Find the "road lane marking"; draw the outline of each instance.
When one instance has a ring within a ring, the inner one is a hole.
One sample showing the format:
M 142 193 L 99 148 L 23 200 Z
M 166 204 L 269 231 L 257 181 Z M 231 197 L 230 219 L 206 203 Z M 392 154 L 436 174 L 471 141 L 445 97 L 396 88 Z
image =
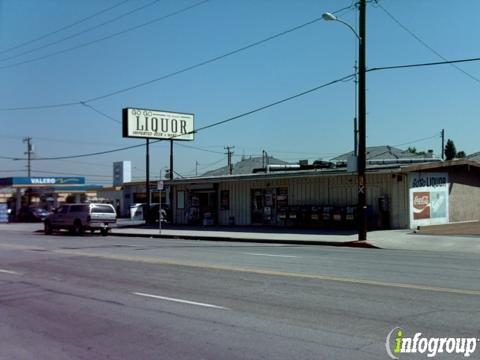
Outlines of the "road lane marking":
M 23 274 L 15 271 L 14 271 L 2 269 L 0 269 L 0 273 L 3 273 L 15 275 L 21 275 Z
M 480 290 L 476 290 L 449 288 L 436 287 L 425 285 L 389 282 L 383 282 L 374 280 L 351 278 L 322 275 L 296 273 L 271 270 L 256 269 L 236 267 L 231 267 L 224 265 L 214 265 L 202 263 L 184 261 L 180 261 L 169 259 L 159 260 L 158 258 L 146 257 L 141 258 L 134 256 L 106 254 L 99 254 L 76 251 L 54 250 L 55 253 L 93 257 L 114 260 L 137 262 L 152 264 L 172 266 L 180 266 L 194 268 L 200 268 L 210 270 L 237 272 L 271 276 L 293 277 L 305 279 L 346 283 L 367 285 L 391 288 L 395 288 L 415 290 L 464 295 L 480 296 Z
M 165 297 L 157 295 L 149 294 L 145 293 L 133 292 L 132 294 L 140 296 L 153 298 L 168 301 L 182 303 L 186 304 L 199 306 L 211 308 L 226 310 L 228 310 L 228 308 L 220 306 L 209 304 L 180 299 L 175 298 Z
M 245 252 L 247 253 L 240 253 L 242 254 L 256 256 L 276 257 L 289 258 L 300 258 L 299 256 L 285 255 L 266 254 L 262 253 L 251 253 Z

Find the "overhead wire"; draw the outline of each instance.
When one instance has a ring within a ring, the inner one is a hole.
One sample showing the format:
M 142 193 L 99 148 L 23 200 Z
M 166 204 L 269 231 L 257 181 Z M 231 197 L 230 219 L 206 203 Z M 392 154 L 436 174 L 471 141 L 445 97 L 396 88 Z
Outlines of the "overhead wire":
M 84 47 L 103 41 L 110 39 L 152 24 L 171 17 L 175 16 L 179 14 L 187 11 L 193 8 L 205 4 L 211 0 L 203 0 L 194 4 L 175 11 L 168 14 L 141 24 L 129 28 L 119 32 L 114 33 L 104 37 L 90 41 L 68 48 L 48 54 L 34 58 L 10 64 L 0 66 L 0 70 L 3 69 L 10 68 L 40 60 L 68 52 Z
M 30 49 L 4 58 L 0 58 L 0 62 L 7 61 L 13 59 L 41 50 L 45 49 L 49 47 L 53 46 L 82 35 L 117 21 L 123 18 L 131 15 L 155 4 L 161 0 L 153 0 L 153 1 L 128 11 L 113 18 L 91 27 L 77 32 L 62 38 L 40 46 L 35 48 Z
M 94 97 L 78 101 L 74 101 L 55 104 L 49 104 L 28 106 L 24 106 L 0 108 L 0 111 L 17 111 L 32 110 L 49 109 L 81 105 L 100 100 L 145 86 L 173 77 L 212 63 L 260 45 L 280 37 L 301 29 L 318 22 L 318 21 L 322 20 L 322 17 L 318 17 L 301 24 L 262 39 L 212 58 L 206 60 L 186 67 L 137 84 L 113 91 Z M 337 13 L 353 7 L 349 6 L 333 12 Z
M 306 95 L 337 83 L 339 83 L 349 77 L 352 78 L 354 73 L 340 78 L 323 84 L 299 93 L 268 104 L 229 118 L 198 128 L 185 134 L 181 134 L 180 136 L 198 132 L 233 121 L 264 110 Z M 38 157 L 32 160 L 40 161 L 38 160 L 50 160 L 67 159 L 87 157 L 112 153 L 145 146 L 145 144 L 138 144 L 135 145 L 104 151 L 85 154 L 63 156 L 51 157 Z M 173 136 L 168 139 L 162 139 L 151 141 L 150 144 L 158 143 L 158 142 L 166 140 L 174 140 L 177 136 Z M 0 158 L 15 160 L 27 160 L 26 158 L 8 157 L 0 156 Z
M 379 8 L 392 20 L 405 31 L 417 41 L 433 53 L 438 57 L 445 61 L 449 61 L 449 60 L 432 47 L 416 34 L 399 21 L 395 16 L 380 4 L 378 4 L 375 7 Z M 450 65 L 468 77 L 477 82 L 480 83 L 480 79 L 476 77 L 470 73 L 459 67 L 453 63 L 450 63 Z
M 436 62 L 418 63 L 402 65 L 387 66 L 379 67 L 375 67 L 367 69 L 366 72 L 370 72 L 388 70 L 398 69 L 411 68 L 420 67 L 433 66 L 451 64 L 459 63 L 474 62 L 480 61 L 480 57 L 476 57 L 474 58 L 469 58 L 456 60 L 452 60 Z
M 66 30 L 79 24 L 87 21 L 102 14 L 120 6 L 127 2 L 132 0 L 123 0 L 116 4 L 107 8 L 103 9 L 98 12 L 78 20 L 70 24 L 64 26 L 35 38 L 24 42 L 6 49 L 0 50 L 0 54 L 12 51 L 30 44 L 44 39 L 50 36 L 58 33 L 62 31 Z
M 438 133 L 434 135 L 429 137 L 426 137 L 418 139 L 403 143 L 394 145 L 392 146 L 397 147 L 413 144 L 416 143 L 421 142 L 432 139 L 437 138 L 439 137 L 440 133 Z

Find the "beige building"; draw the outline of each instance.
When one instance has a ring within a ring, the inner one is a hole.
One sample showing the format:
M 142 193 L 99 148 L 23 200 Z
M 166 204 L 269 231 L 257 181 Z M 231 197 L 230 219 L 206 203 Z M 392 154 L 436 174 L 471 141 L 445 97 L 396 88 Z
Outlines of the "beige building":
M 354 227 L 355 210 L 357 194 L 356 175 L 345 168 L 298 171 L 289 171 L 181 179 L 175 180 L 173 184 L 174 222 L 178 224 L 219 225 L 248 225 Z M 452 222 L 480 220 L 480 163 L 469 160 L 453 160 L 455 161 L 435 162 L 401 166 L 397 164 L 370 166 L 367 170 L 367 196 L 369 228 L 413 228 L 417 226 Z

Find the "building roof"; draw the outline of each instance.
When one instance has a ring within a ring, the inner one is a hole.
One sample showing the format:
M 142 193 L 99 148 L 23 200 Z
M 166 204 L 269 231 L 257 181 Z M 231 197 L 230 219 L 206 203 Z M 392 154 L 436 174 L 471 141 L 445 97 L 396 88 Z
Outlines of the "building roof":
M 366 156 L 367 160 L 388 160 L 414 158 L 425 158 L 424 154 L 419 154 L 406 150 L 404 150 L 387 145 L 381 146 L 367 147 Z M 332 159 L 332 161 L 342 162 L 346 162 L 354 153 L 352 150 L 351 152 L 343 154 Z
M 466 166 L 467 167 L 480 168 L 480 163 L 469 159 L 457 159 L 453 160 L 445 161 L 440 161 L 427 163 L 423 163 L 411 165 L 402 166 L 401 171 L 406 173 L 411 172 L 420 171 L 437 170 L 437 169 L 441 170 L 448 167 Z
M 480 161 L 480 151 L 478 152 L 476 152 L 471 154 L 466 157 L 468 160 L 479 161 Z
M 304 170 L 286 171 L 263 173 L 254 173 L 231 175 L 209 176 L 205 176 L 193 178 L 176 179 L 173 184 L 191 184 L 214 183 L 248 180 L 286 179 L 300 177 L 304 178 L 308 177 L 329 176 L 356 176 L 356 172 L 349 172 L 345 166 L 341 168 Z M 369 166 L 366 168 L 367 173 L 380 174 L 406 174 L 419 171 L 443 170 L 450 167 L 466 166 L 480 169 L 480 162 L 462 159 L 461 160 L 441 161 L 434 161 L 426 163 L 412 164 L 404 165 L 397 163 Z
M 279 159 L 270 156 L 266 158 L 262 157 L 255 157 L 244 159 L 234 164 L 233 163 L 232 175 L 251 174 L 254 169 L 265 167 L 267 165 L 284 165 L 289 163 Z M 228 166 L 223 166 L 223 167 L 213 170 L 207 172 L 201 175 L 203 177 L 207 177 L 229 175 Z

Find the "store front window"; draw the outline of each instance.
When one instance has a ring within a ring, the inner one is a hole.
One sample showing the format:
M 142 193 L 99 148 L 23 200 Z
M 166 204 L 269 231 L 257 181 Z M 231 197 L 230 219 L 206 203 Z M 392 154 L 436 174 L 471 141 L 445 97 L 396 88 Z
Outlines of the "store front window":
M 254 189 L 251 191 L 252 217 L 252 224 L 257 225 L 277 225 L 282 224 L 288 205 L 288 188 L 269 188 L 267 189 Z

